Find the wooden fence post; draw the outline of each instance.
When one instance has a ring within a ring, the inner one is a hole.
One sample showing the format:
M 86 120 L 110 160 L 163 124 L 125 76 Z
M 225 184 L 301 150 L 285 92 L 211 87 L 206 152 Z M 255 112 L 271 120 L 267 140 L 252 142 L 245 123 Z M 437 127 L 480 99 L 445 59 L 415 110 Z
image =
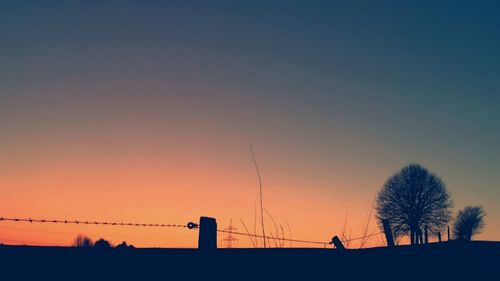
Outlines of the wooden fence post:
M 387 220 L 382 220 L 384 231 L 386 238 L 388 248 L 389 247 L 394 247 L 394 242 L 392 232 L 390 225 L 389 220 L 385 219 Z
M 438 241 L 441 242 L 442 242 L 442 240 L 441 233 L 439 232 L 437 233 L 438 237 Z
M 203 250 L 217 250 L 217 224 L 215 218 L 205 217 L 200 217 L 199 230 L 198 249 Z
M 448 240 L 449 242 L 451 240 L 450 229 L 449 225 L 447 228 L 447 232 Z
M 424 243 L 427 244 L 429 243 L 428 238 L 428 227 L 429 226 L 425 225 L 424 230 Z

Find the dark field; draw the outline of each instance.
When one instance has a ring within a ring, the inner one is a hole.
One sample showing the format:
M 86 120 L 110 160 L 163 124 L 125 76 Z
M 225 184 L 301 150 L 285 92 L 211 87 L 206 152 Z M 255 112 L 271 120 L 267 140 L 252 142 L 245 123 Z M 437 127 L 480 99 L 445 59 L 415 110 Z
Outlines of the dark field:
M 0 280 L 71 280 L 75 279 L 102 280 L 177 280 L 181 279 L 194 280 L 215 280 L 219 279 L 230 280 L 242 279 L 307 280 L 363 279 L 368 280 L 435 280 L 439 279 L 476 280 L 496 280 L 500 271 L 500 242 L 472 242 L 468 243 L 444 242 L 445 243 L 414 246 L 402 246 L 391 249 L 386 248 L 340 251 L 329 249 L 221 249 L 211 253 L 205 253 L 195 249 L 116 249 L 100 250 L 92 248 L 11 246 L 0 246 L 1 276 Z

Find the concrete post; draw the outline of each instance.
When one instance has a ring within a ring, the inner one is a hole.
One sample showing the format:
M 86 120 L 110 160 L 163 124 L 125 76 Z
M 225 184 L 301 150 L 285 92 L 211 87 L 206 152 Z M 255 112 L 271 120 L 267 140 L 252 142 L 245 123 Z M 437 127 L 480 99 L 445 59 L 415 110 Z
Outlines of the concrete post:
M 200 217 L 199 230 L 198 249 L 208 251 L 217 249 L 217 224 L 215 218 L 205 217 Z

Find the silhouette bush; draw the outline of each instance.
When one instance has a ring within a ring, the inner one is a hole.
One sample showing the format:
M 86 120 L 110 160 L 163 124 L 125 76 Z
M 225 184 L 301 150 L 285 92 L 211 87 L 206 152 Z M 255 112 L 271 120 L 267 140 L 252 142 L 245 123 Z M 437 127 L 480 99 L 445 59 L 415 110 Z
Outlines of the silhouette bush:
M 73 243 L 72 246 L 77 247 L 92 247 L 93 245 L 93 241 L 88 237 L 81 234 L 75 238 Z
M 389 220 L 393 234 L 396 238 L 405 235 L 410 235 L 411 244 L 418 243 L 418 235 L 421 231 L 423 226 L 427 226 L 430 233 L 436 233 L 449 222 L 451 218 L 451 214 L 450 210 L 452 203 L 444 182 L 436 175 L 430 172 L 425 168 L 417 164 L 411 164 L 404 167 L 398 172 L 391 176 L 385 183 L 377 198 L 377 217 L 380 223 L 385 219 Z
M 102 238 L 95 242 L 94 247 L 94 248 L 101 249 L 108 249 L 112 248 L 112 244 L 108 241 Z
M 123 242 L 115 247 L 117 249 L 131 249 L 136 248 L 132 245 L 128 245 L 124 240 Z
M 473 236 L 480 233 L 484 227 L 484 218 L 485 214 L 483 208 L 479 206 L 468 206 L 458 212 L 454 225 L 453 230 L 454 235 L 456 239 L 461 240 L 470 241 Z

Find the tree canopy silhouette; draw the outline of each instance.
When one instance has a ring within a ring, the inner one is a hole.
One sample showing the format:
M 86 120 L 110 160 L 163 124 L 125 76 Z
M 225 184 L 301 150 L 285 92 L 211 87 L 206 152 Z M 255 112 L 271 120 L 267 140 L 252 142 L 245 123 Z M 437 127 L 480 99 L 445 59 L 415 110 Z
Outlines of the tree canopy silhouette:
M 411 164 L 404 167 L 398 172 L 393 175 L 386 181 L 377 198 L 377 217 L 380 222 L 385 219 L 389 219 L 394 236 L 397 237 L 410 234 L 411 245 L 418 242 L 418 234 L 422 232 L 422 227 L 426 226 L 431 233 L 436 233 L 450 221 L 451 215 L 450 209 L 452 205 L 451 199 L 444 182 L 436 175 L 430 172 L 425 168 L 418 164 Z
M 108 241 L 102 238 L 95 242 L 94 247 L 94 248 L 103 249 L 107 249 L 112 248 L 112 244 Z
M 116 246 L 114 247 L 117 249 L 123 250 L 126 249 L 131 249 L 136 248 L 132 245 L 128 245 L 124 240 L 123 242 Z
M 470 241 L 473 236 L 480 233 L 484 227 L 484 219 L 485 213 L 482 207 L 478 206 L 468 206 L 458 212 L 454 225 L 453 232 L 456 239 Z

